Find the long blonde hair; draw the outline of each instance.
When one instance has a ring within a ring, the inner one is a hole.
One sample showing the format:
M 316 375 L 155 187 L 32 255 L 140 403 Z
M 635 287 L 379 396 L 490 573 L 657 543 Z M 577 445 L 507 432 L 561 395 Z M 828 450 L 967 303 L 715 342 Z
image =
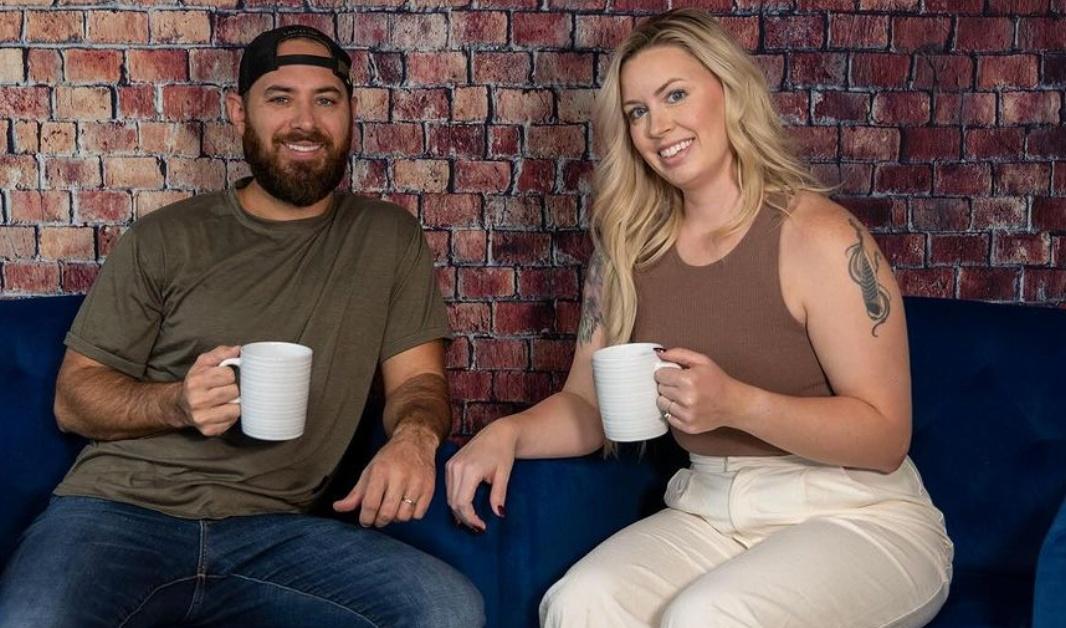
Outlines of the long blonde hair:
M 721 233 L 737 230 L 765 204 L 784 212 L 796 193 L 805 190 L 822 190 L 804 163 L 791 151 L 760 67 L 708 13 L 693 9 L 679 9 L 651 18 L 632 31 L 614 53 L 595 104 L 594 123 L 602 154 L 594 175 L 596 194 L 591 210 L 591 232 L 602 266 L 603 293 L 601 312 L 607 344 L 627 343 L 632 332 L 637 310 L 634 270 L 658 260 L 675 242 L 682 218 L 682 192 L 665 181 L 645 163 L 633 146 L 622 104 L 620 76 L 622 65 L 640 51 L 655 46 L 678 46 L 690 54 L 716 76 L 723 86 L 726 135 L 733 156 L 740 196 L 738 209 Z

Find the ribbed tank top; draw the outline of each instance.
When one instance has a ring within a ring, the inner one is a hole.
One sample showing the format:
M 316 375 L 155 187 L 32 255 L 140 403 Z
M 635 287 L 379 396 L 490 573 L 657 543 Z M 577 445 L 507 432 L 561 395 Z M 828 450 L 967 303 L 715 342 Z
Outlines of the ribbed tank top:
M 765 207 L 755 217 L 747 233 L 724 258 L 703 266 L 693 266 L 683 262 L 674 246 L 655 263 L 634 273 L 638 304 L 632 342 L 657 342 L 666 347 L 681 347 L 705 354 L 735 379 L 780 394 L 805 397 L 832 395 L 831 389 L 803 326 L 795 320 L 783 301 L 778 266 L 782 213 Z M 699 435 L 688 435 L 673 430 L 678 442 L 689 451 L 710 455 L 758 455 L 782 451 L 746 433 L 725 428 Z

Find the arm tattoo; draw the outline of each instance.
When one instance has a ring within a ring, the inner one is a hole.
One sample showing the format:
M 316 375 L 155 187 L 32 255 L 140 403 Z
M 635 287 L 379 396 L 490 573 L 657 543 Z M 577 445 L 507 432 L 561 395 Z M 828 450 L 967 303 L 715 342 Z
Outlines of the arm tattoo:
M 846 249 L 849 260 L 848 268 L 851 279 L 857 283 L 860 287 L 867 315 L 875 323 L 870 333 L 877 338 L 877 328 L 886 321 L 890 312 L 890 295 L 877 278 L 877 274 L 880 264 L 880 255 L 876 252 L 872 260 L 865 249 L 863 235 L 861 229 L 853 220 L 849 219 L 849 223 L 856 232 L 858 241 Z
M 590 261 L 585 282 L 581 316 L 579 324 L 578 335 L 579 343 L 589 343 L 597 327 L 602 323 L 601 300 L 603 285 L 603 260 L 599 252 L 595 252 Z

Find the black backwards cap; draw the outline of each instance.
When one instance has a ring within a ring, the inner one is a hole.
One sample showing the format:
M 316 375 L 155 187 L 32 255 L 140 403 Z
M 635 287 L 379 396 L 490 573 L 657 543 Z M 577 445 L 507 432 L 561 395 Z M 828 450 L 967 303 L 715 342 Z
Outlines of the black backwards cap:
M 349 55 L 331 38 L 324 33 L 312 27 L 303 25 L 289 25 L 262 33 L 246 46 L 240 62 L 238 88 L 239 94 L 244 95 L 261 76 L 285 65 L 310 65 L 323 67 L 332 71 L 342 82 L 351 96 L 352 86 L 349 74 L 351 63 Z M 330 57 L 303 54 L 291 55 L 277 55 L 277 48 L 282 42 L 291 39 L 307 39 L 321 43 L 327 47 Z

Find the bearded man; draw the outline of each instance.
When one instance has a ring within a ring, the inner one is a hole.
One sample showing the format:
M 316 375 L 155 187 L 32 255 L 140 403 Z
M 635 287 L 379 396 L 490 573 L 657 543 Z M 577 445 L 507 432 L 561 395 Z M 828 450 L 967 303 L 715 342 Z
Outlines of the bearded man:
M 59 428 L 90 438 L 45 511 L 27 531 L 0 581 L 0 626 L 452 626 L 466 628 L 483 624 L 482 600 L 469 581 L 447 565 L 373 529 L 423 516 L 434 492 L 435 451 L 451 425 L 443 359 L 447 322 L 421 227 L 404 209 L 337 189 L 346 172 L 354 120 L 348 55 L 323 32 L 303 26 L 288 26 L 261 34 L 243 50 L 237 94 L 227 94 L 226 109 L 239 134 L 252 175 L 227 191 L 198 195 L 138 219 L 114 249 L 66 336 L 67 351 L 57 380 L 55 408 Z M 302 437 L 280 441 L 257 440 L 234 426 L 241 414 L 234 369 L 219 364 L 253 341 L 286 341 L 313 349 L 306 427 Z M 360 526 L 306 514 L 328 485 L 361 417 L 375 372 L 380 372 L 386 398 L 383 420 L 389 439 L 363 471 L 347 496 L 331 505 L 336 511 L 357 511 Z

